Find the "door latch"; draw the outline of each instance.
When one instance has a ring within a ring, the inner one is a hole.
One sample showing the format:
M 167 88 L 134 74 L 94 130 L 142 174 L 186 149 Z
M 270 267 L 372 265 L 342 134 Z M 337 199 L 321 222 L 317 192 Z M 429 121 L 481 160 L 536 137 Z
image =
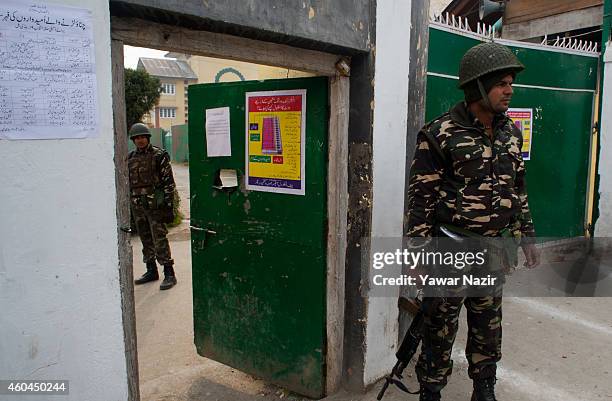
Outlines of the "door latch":
M 218 232 L 205 228 L 198 227 L 196 226 L 190 225 L 190 228 L 195 231 L 201 231 L 211 235 L 216 235 L 217 233 Z

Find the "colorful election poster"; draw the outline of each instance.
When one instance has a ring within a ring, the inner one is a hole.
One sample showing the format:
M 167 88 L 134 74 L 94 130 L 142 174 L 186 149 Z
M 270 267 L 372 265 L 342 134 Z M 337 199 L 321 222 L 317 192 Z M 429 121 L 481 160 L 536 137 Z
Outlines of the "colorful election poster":
M 522 155 L 524 160 L 530 160 L 533 128 L 533 109 L 529 108 L 510 108 L 507 112 L 508 117 L 512 119 L 517 127 L 522 133 L 523 139 Z
M 306 110 L 306 89 L 296 90 L 256 92 L 246 92 L 246 189 L 250 190 L 288 194 L 305 195 L 305 132 Z

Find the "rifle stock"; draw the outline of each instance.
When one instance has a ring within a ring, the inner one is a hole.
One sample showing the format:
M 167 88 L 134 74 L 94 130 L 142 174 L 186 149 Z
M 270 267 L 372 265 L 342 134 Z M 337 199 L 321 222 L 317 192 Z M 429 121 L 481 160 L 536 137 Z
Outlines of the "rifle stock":
M 422 337 L 423 325 L 423 313 L 416 301 L 407 299 L 402 297 L 399 301 L 399 306 L 403 309 L 405 309 L 414 314 L 413 320 L 403 339 L 401 344 L 396 354 L 398 360 L 391 372 L 385 379 L 383 386 L 378 394 L 377 399 L 380 401 L 383 397 L 390 384 L 394 384 L 401 390 L 407 393 L 416 394 L 410 391 L 401 381 L 403 372 L 418 349 Z

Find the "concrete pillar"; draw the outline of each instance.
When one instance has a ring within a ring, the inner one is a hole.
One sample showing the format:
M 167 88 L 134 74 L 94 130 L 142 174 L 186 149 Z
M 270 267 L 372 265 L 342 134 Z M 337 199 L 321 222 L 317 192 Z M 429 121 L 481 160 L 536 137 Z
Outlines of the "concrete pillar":
M 411 9 L 412 1 L 401 0 L 377 1 L 376 14 L 376 38 L 374 100 L 373 159 L 372 237 L 395 237 L 400 247 L 403 233 L 404 189 L 406 154 L 406 137 L 410 54 L 411 24 Z M 399 290 L 395 297 L 370 297 L 367 302 L 364 368 L 364 384 L 367 386 L 388 373 L 396 362 L 395 355 L 398 338 L 398 312 L 397 301 Z
M 604 80 L 602 84 L 601 98 L 602 100 L 600 141 L 601 151 L 600 149 L 599 170 L 600 179 L 599 188 L 600 194 L 599 209 L 600 215 L 595 226 L 595 237 L 612 237 L 612 95 L 612 42 L 607 42 L 606 49 L 603 59 L 604 65 Z

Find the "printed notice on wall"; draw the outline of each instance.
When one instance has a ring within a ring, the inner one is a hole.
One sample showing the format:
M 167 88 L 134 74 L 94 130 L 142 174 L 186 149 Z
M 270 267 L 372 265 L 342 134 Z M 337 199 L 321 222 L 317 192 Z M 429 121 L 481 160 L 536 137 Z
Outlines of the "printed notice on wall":
M 205 112 L 206 120 L 205 124 L 207 151 L 207 156 L 212 157 L 231 156 L 230 118 L 230 111 L 229 107 L 220 107 L 222 108 L 206 109 Z
M 522 132 L 523 140 L 522 154 L 523 160 L 530 160 L 533 128 L 533 109 L 529 108 L 509 108 L 507 112 L 507 116 L 512 119 L 517 128 Z
M 25 2 L 18 0 L 5 0 L 0 3 L 0 139 L 30 139 L 83 138 L 95 136 L 98 132 L 97 95 L 91 10 L 62 6 L 47 3 Z
M 258 92 L 246 93 L 246 188 L 250 190 L 300 195 L 305 195 L 305 132 L 306 110 L 306 89 L 299 90 Z

